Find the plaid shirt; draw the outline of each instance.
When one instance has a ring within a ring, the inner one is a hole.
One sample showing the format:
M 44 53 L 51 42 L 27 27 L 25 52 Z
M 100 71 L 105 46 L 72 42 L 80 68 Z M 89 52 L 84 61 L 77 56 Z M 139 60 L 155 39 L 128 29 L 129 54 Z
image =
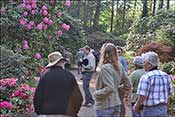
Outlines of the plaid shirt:
M 159 70 L 154 70 L 150 71 L 143 75 L 140 80 L 139 83 L 137 91 L 137 94 L 145 96 L 147 96 L 147 98 L 144 102 L 144 105 L 147 106 L 151 106 L 156 105 L 162 103 L 167 103 L 168 95 L 173 92 L 173 88 L 171 83 L 171 79 L 166 73 Z

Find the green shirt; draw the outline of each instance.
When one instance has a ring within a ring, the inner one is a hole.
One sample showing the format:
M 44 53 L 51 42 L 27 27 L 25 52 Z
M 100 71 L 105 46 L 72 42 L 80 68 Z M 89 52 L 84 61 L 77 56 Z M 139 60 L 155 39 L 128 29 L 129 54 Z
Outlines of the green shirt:
M 136 70 L 135 70 L 131 73 L 129 77 L 131 81 L 133 88 L 131 98 L 131 102 L 134 103 L 135 103 L 138 97 L 138 95 L 136 94 L 139 82 L 140 79 L 143 74 L 145 74 L 145 70 L 143 69 L 138 69 Z

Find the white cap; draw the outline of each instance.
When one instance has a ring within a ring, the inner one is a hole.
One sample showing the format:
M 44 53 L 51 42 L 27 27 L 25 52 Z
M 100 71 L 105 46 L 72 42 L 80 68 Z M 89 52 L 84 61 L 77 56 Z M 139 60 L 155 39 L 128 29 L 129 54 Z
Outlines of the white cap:
M 149 63 L 155 67 L 155 66 L 159 66 L 159 58 L 157 53 L 153 52 L 148 52 L 144 54 L 142 54 L 142 58 L 144 59 L 144 61 L 150 62 Z

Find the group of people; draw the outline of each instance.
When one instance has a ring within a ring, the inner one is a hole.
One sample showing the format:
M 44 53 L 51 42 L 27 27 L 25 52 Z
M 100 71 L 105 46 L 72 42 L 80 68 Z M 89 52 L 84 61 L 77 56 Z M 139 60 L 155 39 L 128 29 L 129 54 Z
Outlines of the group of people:
M 92 54 L 90 46 L 86 46 L 81 49 L 83 58 L 84 59 L 77 64 L 81 66 L 81 70 L 83 83 L 83 88 L 85 95 L 85 103 L 82 105 L 83 97 L 80 90 L 75 78 L 72 73 L 64 69 L 64 66 L 67 60 L 62 56 L 60 52 L 54 52 L 48 55 L 48 61 L 49 63 L 46 67 L 50 69 L 41 77 L 35 92 L 34 99 L 34 103 L 35 111 L 38 115 L 46 117 L 53 117 L 58 116 L 65 117 L 70 116 L 75 117 L 77 116 L 81 106 L 91 107 L 92 105 L 95 108 L 97 117 L 116 117 L 123 116 L 125 110 L 123 105 L 127 102 L 130 97 L 130 93 L 132 93 L 131 97 L 132 109 L 132 117 L 143 116 L 143 117 L 148 116 L 154 117 L 161 116 L 167 116 L 167 101 L 168 95 L 172 93 L 173 89 L 169 75 L 162 71 L 158 70 L 159 63 L 159 59 L 158 55 L 154 52 L 148 52 L 140 56 L 135 56 L 133 63 L 135 67 L 134 71 L 128 76 L 127 71 L 127 64 L 125 58 L 121 56 L 122 49 L 118 47 L 111 43 L 106 43 L 101 47 L 99 61 L 96 67 L 95 56 Z M 90 80 L 95 77 L 97 79 L 95 89 L 93 97 L 89 89 Z

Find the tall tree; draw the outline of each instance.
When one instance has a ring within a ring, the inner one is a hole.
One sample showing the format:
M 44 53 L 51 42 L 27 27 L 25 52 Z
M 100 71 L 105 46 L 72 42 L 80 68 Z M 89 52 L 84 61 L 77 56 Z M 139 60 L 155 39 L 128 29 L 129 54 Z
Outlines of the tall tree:
M 113 24 L 114 12 L 114 0 L 112 0 L 112 7 L 111 14 L 111 18 L 110 22 L 111 22 L 110 28 L 110 32 L 114 31 L 113 30 Z
M 152 12 L 153 16 L 155 15 L 156 5 L 156 0 L 154 0 L 153 5 L 153 14 Z
M 83 11 L 84 15 L 83 13 L 83 25 L 85 29 L 87 29 L 88 15 L 88 1 L 84 1 L 83 6 L 84 10 Z
M 96 4 L 97 3 L 96 5 L 96 9 L 93 21 L 93 29 L 96 30 L 97 30 L 99 17 L 100 15 L 101 1 L 102 0 L 97 0 Z
M 133 13 L 133 17 L 135 17 L 136 8 L 137 4 L 137 0 L 134 0 L 134 8 Z
M 162 9 L 164 4 L 164 0 L 160 0 L 159 3 L 160 1 L 159 5 L 159 9 Z
M 148 15 L 148 9 L 147 4 L 147 0 L 143 0 L 143 4 L 142 17 L 143 19 L 143 17 L 147 17 Z
M 167 9 L 169 9 L 170 4 L 170 0 L 167 0 Z
M 80 17 L 80 13 L 81 1 L 79 0 L 77 0 L 77 3 L 76 8 L 77 6 L 76 11 L 76 16 L 79 20 Z
M 126 6 L 126 0 L 124 0 L 123 15 L 122 20 L 122 29 L 124 29 L 125 19 Z

